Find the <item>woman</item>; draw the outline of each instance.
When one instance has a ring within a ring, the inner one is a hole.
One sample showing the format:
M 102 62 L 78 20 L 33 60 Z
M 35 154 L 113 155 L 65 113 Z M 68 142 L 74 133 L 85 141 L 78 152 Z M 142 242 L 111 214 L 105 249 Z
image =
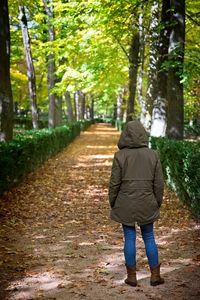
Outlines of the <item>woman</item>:
M 114 154 L 112 170 L 109 187 L 109 200 L 111 208 L 111 219 L 122 224 L 124 235 L 124 251 L 127 273 L 126 283 L 132 286 L 137 286 L 136 271 L 136 234 L 135 225 L 136 221 L 140 227 L 151 272 L 150 285 L 155 286 L 164 283 L 164 279 L 160 277 L 160 267 L 158 255 L 158 249 L 154 239 L 153 224 L 159 217 L 159 209 L 162 203 L 164 184 L 161 164 L 157 153 L 148 148 L 148 136 L 142 124 L 138 121 L 132 121 L 127 123 L 125 128 L 120 137 L 118 144 L 119 151 Z

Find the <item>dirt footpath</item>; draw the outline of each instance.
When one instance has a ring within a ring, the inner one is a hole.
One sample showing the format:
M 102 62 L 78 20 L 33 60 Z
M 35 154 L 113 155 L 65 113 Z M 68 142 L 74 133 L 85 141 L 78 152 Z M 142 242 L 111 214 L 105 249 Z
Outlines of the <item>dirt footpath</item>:
M 193 220 L 190 213 L 168 189 L 165 190 L 165 197 L 161 212 L 161 218 L 156 224 L 155 234 L 162 264 L 161 272 L 166 281 L 164 285 L 152 288 L 149 284 L 149 271 L 143 243 L 138 228 L 137 243 L 137 275 L 139 284 L 135 289 L 124 284 L 125 274 L 122 231 L 120 225 L 110 221 L 108 199 L 107 193 L 113 155 L 116 150 L 116 146 L 119 134 L 115 129 L 106 124 L 95 124 L 87 131 L 83 133 L 68 147 L 56 156 L 48 161 L 39 169 L 29 175 L 23 183 L 0 198 L 0 215 L 1 219 L 0 238 L 0 299 L 18 300 L 43 299 L 71 300 L 75 299 L 100 300 L 118 299 L 122 300 L 135 299 L 141 300 L 152 299 L 181 300 L 200 299 L 200 225 Z

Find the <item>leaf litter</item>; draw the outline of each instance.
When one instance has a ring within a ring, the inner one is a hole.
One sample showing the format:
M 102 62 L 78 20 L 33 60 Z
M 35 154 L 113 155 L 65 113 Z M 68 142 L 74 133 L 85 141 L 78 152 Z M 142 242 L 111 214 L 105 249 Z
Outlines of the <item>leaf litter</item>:
M 56 299 L 60 300 L 83 299 L 169 299 L 197 299 L 200 294 L 200 288 L 198 283 L 200 279 L 200 249 L 199 226 L 192 217 L 190 212 L 166 186 L 164 201 L 161 211 L 161 218 L 155 225 L 155 233 L 162 265 L 162 271 L 166 284 L 155 288 L 149 285 L 149 271 L 143 243 L 137 227 L 137 265 L 138 287 L 132 288 L 124 284 L 125 272 L 123 253 L 123 240 L 121 226 L 110 221 L 108 199 L 107 193 L 113 154 L 117 149 L 116 145 L 120 134 L 108 124 L 97 124 L 92 126 L 65 149 L 54 157 L 45 162 L 43 166 L 27 176 L 25 180 L 20 185 L 3 195 L 0 200 L 1 225 L 0 230 L 0 299 Z

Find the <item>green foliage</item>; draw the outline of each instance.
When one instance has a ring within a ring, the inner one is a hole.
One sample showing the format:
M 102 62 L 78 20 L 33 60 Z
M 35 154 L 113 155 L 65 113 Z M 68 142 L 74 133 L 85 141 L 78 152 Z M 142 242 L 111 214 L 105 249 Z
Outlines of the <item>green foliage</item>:
M 91 120 L 81 120 L 77 122 L 80 124 L 81 128 L 82 131 L 87 130 L 88 127 L 93 123 L 95 122 Z
M 117 129 L 118 130 L 121 132 L 124 128 L 126 123 L 120 120 L 116 120 L 115 122 L 115 126 Z
M 26 133 L 18 135 L 9 143 L 0 143 L 0 171 L 1 169 L 0 178 L 0 194 L 14 186 L 23 179 L 25 175 L 37 168 L 39 166 L 46 160 L 61 150 L 71 142 L 74 138 L 80 134 L 81 128 L 86 129 L 91 123 L 91 121 L 82 121 L 62 126 L 55 129 L 47 129 L 35 130 L 27 131 Z
M 200 136 L 200 124 L 196 124 L 194 123 L 193 125 L 187 124 L 184 126 L 184 133 L 186 137 L 190 136 L 189 137 L 193 136 L 191 137 L 196 137 Z
M 31 116 L 15 116 L 14 121 L 14 128 L 22 128 L 28 130 L 34 129 L 33 128 L 32 120 Z M 46 128 L 48 127 L 48 121 L 47 117 L 44 121 L 44 119 L 41 119 L 38 121 L 39 125 L 39 129 Z
M 102 0 L 77 0 L 69 1 L 53 0 L 54 18 L 51 22 L 55 30 L 55 41 L 48 43 L 48 25 L 42 0 L 36 0 L 31 2 L 24 0 L 27 15 L 29 31 L 31 39 L 31 46 L 36 74 L 38 108 L 43 111 L 48 111 L 47 68 L 47 57 L 49 53 L 53 53 L 55 57 L 57 82 L 53 92 L 59 95 L 63 95 L 67 89 L 72 94 L 78 90 L 82 90 L 85 94 L 92 95 L 95 102 L 95 110 L 100 114 L 112 114 L 119 87 L 128 86 L 128 60 L 129 48 L 132 36 L 138 29 L 138 23 L 141 1 L 131 0 L 122 1 Z M 185 50 L 184 67 L 183 74 L 181 65 L 182 82 L 184 86 L 185 110 L 185 117 L 187 121 L 196 119 L 199 102 L 199 82 L 200 62 L 198 58 L 200 53 L 199 40 L 199 28 L 198 14 L 200 6 L 199 1 L 188 0 L 186 4 L 186 27 Z M 29 107 L 28 86 L 21 31 L 18 18 L 18 0 L 9 0 L 9 13 L 11 28 L 11 76 L 14 101 L 18 102 L 21 109 Z M 149 45 L 148 36 L 151 2 L 143 1 L 143 14 L 145 33 L 145 54 L 143 90 L 145 92 L 148 79 Z M 168 69 L 173 67 L 179 70 L 179 63 L 173 59 L 162 66 Z M 164 24 L 159 24 L 158 29 L 159 31 Z
M 151 137 L 151 144 L 152 148 L 157 150 L 160 154 L 161 161 L 163 168 L 164 173 L 167 184 L 175 191 L 182 201 L 190 206 L 195 217 L 200 220 L 200 189 L 199 185 L 200 179 L 200 142 L 178 141 L 168 139 L 164 138 L 157 138 Z

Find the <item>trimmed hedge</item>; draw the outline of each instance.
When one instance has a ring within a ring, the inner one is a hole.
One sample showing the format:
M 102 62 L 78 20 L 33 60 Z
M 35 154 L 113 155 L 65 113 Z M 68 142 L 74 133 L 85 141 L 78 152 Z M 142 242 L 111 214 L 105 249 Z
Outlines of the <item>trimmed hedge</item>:
M 164 173 L 167 184 L 174 190 L 182 201 L 190 206 L 195 217 L 200 221 L 200 142 L 182 141 L 178 141 L 170 139 L 164 138 L 159 138 L 151 137 L 151 147 L 159 152 L 161 161 L 163 168 Z
M 53 129 L 48 129 L 34 130 L 28 131 L 23 134 L 19 134 L 11 141 L 7 143 L 0 142 L 0 195 L 5 191 L 7 191 L 21 181 L 27 174 L 35 169 L 39 166 L 46 160 L 57 153 L 70 143 L 74 138 L 80 134 L 81 129 L 84 130 L 93 123 L 90 121 L 82 121 L 70 124 L 60 127 Z
M 30 117 L 19 116 L 15 116 L 14 119 L 14 126 L 17 127 L 24 128 L 22 129 L 28 130 L 32 130 L 33 128 L 32 122 L 32 118 Z M 48 128 L 48 119 L 40 118 L 38 121 L 39 129 Z

